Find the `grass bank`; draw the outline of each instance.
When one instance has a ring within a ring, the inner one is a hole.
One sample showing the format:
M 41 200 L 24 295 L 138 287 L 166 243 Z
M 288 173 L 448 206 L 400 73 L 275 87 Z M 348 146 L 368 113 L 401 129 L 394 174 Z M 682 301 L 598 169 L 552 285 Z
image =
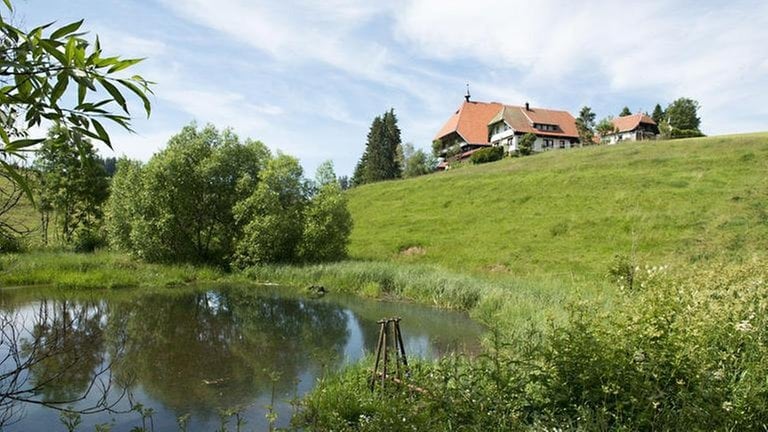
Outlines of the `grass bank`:
M 204 266 L 147 264 L 131 258 L 125 254 L 104 252 L 81 254 L 69 252 L 34 252 L 0 255 L 0 287 L 42 285 L 70 289 L 100 289 L 107 288 L 175 286 L 203 282 L 221 282 L 234 278 L 217 269 Z
M 740 260 L 768 251 L 768 133 L 635 143 L 548 152 L 529 157 L 504 160 L 401 181 L 382 182 L 351 189 L 348 200 L 354 222 L 350 250 L 353 259 L 437 265 L 460 273 L 557 277 L 566 281 L 572 278 L 602 278 L 616 253 L 635 253 L 641 263 L 685 265 L 718 260 Z
M 532 321 L 540 324 L 551 318 L 564 318 L 564 305 L 577 299 L 589 299 L 596 302 L 609 302 L 615 291 L 605 278 L 602 282 L 572 281 L 566 285 L 559 278 L 542 278 L 519 279 L 506 276 L 487 277 L 452 272 L 430 265 L 351 261 L 309 266 L 268 266 L 254 267 L 241 272 L 228 273 L 215 268 L 190 265 L 149 264 L 120 253 L 102 252 L 87 254 L 33 251 L 28 253 L 0 255 L 0 287 L 41 285 L 74 290 L 138 287 L 151 288 L 178 286 L 203 283 L 272 283 L 301 288 L 314 284 L 322 285 L 335 292 L 347 293 L 372 298 L 415 302 L 439 307 L 468 311 L 473 318 L 495 328 L 511 331 Z
M 600 304 L 609 302 L 616 291 L 607 278 L 597 281 L 571 281 L 567 283 L 558 278 L 537 277 L 533 278 L 494 277 L 464 274 L 448 271 L 437 266 L 388 262 L 345 261 L 336 263 L 305 266 L 268 266 L 254 267 L 245 271 L 245 275 L 252 280 L 298 286 L 320 284 L 334 290 L 369 297 L 413 301 L 438 307 L 465 310 L 475 319 L 492 327 L 511 330 L 532 321 L 542 323 L 550 318 L 560 318 L 564 316 L 563 306 L 578 299 L 587 299 Z

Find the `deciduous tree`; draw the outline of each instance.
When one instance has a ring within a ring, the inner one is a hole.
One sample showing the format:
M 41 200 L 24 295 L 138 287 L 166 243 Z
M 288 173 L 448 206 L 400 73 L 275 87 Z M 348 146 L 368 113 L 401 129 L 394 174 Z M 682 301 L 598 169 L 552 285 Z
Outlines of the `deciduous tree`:
M 602 137 L 611 134 L 615 133 L 618 131 L 612 120 L 613 120 L 613 116 L 609 116 L 599 121 L 595 128 L 596 132 Z
M 72 243 L 74 233 L 79 229 L 94 230 L 100 222 L 102 214 L 102 205 L 108 195 L 108 185 L 106 172 L 89 140 L 85 139 L 76 145 L 71 142 L 72 136 L 69 130 L 58 125 L 49 130 L 48 137 L 39 150 L 34 166 L 40 178 L 39 184 L 40 202 L 46 204 L 39 207 L 41 212 L 53 212 L 60 237 L 66 243 Z
M 269 150 L 260 142 L 248 140 L 242 141 L 230 130 L 219 131 L 210 125 L 200 129 L 192 123 L 171 139 L 166 149 L 154 156 L 140 171 L 140 181 L 128 179 L 137 177 L 137 168 L 130 168 L 125 179 L 117 179 L 113 185 L 108 228 L 115 245 L 128 246 L 134 254 L 149 261 L 183 261 L 221 263 L 230 260 L 239 232 L 232 209 L 236 204 L 252 194 L 269 156 Z M 120 222 L 120 214 L 126 214 L 130 221 L 130 234 L 126 237 L 125 228 Z
M 679 98 L 671 103 L 666 110 L 666 114 L 670 125 L 673 129 L 695 131 L 699 131 L 700 123 L 701 121 L 698 115 L 698 110 L 700 107 L 698 102 L 689 98 Z

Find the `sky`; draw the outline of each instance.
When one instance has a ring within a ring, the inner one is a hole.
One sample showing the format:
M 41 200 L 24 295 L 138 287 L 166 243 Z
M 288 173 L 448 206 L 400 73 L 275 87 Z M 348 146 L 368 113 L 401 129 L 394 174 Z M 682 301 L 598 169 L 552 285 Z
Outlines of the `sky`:
M 134 134 L 110 127 L 114 150 L 102 149 L 102 156 L 125 156 L 146 161 L 165 146 L 169 138 L 192 121 L 231 129 L 242 138 L 258 139 L 272 149 L 298 157 L 309 176 L 324 160 L 333 160 L 338 175 L 350 175 L 364 148 L 372 118 L 394 108 L 404 141 L 429 151 L 434 135 L 462 102 L 468 82 L 474 100 L 568 110 L 576 116 L 581 106 L 590 106 L 599 118 L 618 114 L 625 105 L 633 111 L 652 111 L 657 102 L 664 106 L 678 97 L 691 97 L 701 104 L 702 132 L 711 135 L 768 130 L 768 0 L 645 0 L 641 1 L 595 0 L 469 0 L 370 0 L 15 0 L 17 22 L 28 28 L 51 20 L 63 24 L 85 18 L 84 29 L 99 35 L 105 54 L 147 58 L 134 70 L 155 83 L 151 118 L 141 116 L 141 104 L 135 100 Z

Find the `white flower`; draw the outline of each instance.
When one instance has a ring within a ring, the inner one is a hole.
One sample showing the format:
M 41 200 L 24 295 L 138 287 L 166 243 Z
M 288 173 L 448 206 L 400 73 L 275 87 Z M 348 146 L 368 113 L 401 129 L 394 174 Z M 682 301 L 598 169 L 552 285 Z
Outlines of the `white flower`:
M 731 402 L 727 401 L 725 402 L 723 402 L 722 407 L 724 410 L 729 412 L 733 409 L 733 405 Z
M 744 333 L 753 331 L 754 329 L 752 325 L 749 321 L 750 320 L 743 320 L 741 321 L 735 325 L 735 329 L 740 332 L 744 332 Z

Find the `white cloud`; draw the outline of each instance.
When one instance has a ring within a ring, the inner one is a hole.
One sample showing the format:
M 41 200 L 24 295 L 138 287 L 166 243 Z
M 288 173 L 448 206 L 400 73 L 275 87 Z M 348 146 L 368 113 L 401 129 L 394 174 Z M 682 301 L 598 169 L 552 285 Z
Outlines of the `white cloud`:
M 376 78 L 389 62 L 389 54 L 386 47 L 372 40 L 361 40 L 353 35 L 354 31 L 364 26 L 366 22 L 383 10 L 374 4 L 350 0 L 282 2 L 259 2 L 240 0 L 223 0 L 215 2 L 204 0 L 188 0 L 184 1 L 166 0 L 165 4 L 179 15 L 197 23 L 228 35 L 241 42 L 268 53 L 278 59 L 298 64 L 308 61 L 318 61 L 360 76 Z M 361 55 L 366 59 L 361 61 Z
M 416 0 L 408 3 L 396 18 L 399 39 L 426 55 L 447 60 L 479 61 L 489 67 L 516 72 L 519 88 L 542 88 L 567 82 L 573 84 L 576 75 L 596 72 L 603 80 L 587 84 L 596 91 L 608 90 L 620 94 L 647 92 L 663 101 L 684 95 L 702 101 L 705 124 L 713 131 L 726 130 L 735 105 L 743 111 L 761 110 L 764 103 L 754 90 L 768 87 L 764 64 L 768 51 L 768 3 L 756 1 L 733 2 L 716 8 L 704 2 L 668 2 L 659 0 L 638 2 L 595 1 L 576 4 L 569 0 L 537 1 L 480 0 L 452 3 L 448 8 L 442 0 Z M 744 97 L 744 90 L 752 90 L 752 97 Z

